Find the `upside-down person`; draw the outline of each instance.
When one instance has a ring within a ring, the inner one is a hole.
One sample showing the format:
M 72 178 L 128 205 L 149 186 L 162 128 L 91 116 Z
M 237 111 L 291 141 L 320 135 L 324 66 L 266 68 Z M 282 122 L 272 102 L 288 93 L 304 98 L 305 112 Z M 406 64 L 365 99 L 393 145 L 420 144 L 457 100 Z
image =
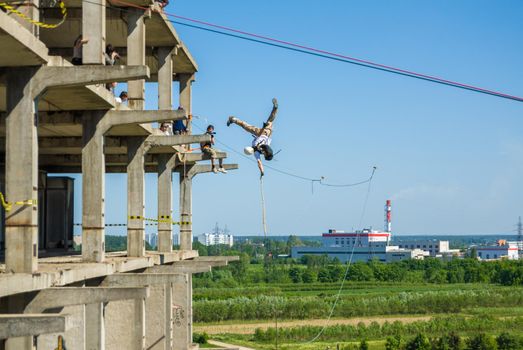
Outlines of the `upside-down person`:
M 278 103 L 276 98 L 272 98 L 273 107 L 269 117 L 265 123 L 264 121 L 262 128 L 255 127 L 233 116 L 230 116 L 227 122 L 227 127 L 232 124 L 236 124 L 244 129 L 244 130 L 253 135 L 254 139 L 251 147 L 245 147 L 244 152 L 248 155 L 254 154 L 262 177 L 264 174 L 264 168 L 261 159 L 262 153 L 266 161 L 272 160 L 274 154 L 270 146 L 273 129 L 273 123 L 275 119 L 278 108 Z

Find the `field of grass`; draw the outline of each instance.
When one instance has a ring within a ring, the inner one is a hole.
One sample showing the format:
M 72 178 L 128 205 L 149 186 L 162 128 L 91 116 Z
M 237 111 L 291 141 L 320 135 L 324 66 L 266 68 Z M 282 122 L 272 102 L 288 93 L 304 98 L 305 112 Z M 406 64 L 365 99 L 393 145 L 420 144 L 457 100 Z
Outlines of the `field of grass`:
M 195 323 L 195 332 L 207 332 L 212 339 L 262 350 L 275 349 L 275 342 L 256 339 L 255 332 L 276 332 L 274 315 L 278 314 L 279 349 L 307 350 L 318 349 L 335 349 L 338 344 L 340 349 L 355 349 L 361 339 L 357 334 L 371 334 L 365 337 L 371 349 L 384 349 L 387 330 L 378 331 L 384 323 L 393 328 L 395 324 L 407 336 L 414 337 L 418 330 L 431 330 L 431 337 L 455 330 L 463 337 L 482 331 L 495 335 L 507 331 L 523 336 L 523 287 L 509 287 L 490 284 L 449 284 L 361 282 L 347 282 L 341 294 L 339 305 L 330 321 L 325 320 L 339 288 L 340 283 L 282 284 L 271 284 L 249 285 L 236 288 L 199 288 L 194 290 L 195 320 L 199 320 L 198 312 L 230 315 L 229 319 Z M 330 335 L 312 343 L 307 343 L 322 326 L 326 326 Z M 461 317 L 461 321 L 440 319 L 451 316 Z M 344 332 L 338 337 L 336 332 L 340 332 L 340 327 L 353 327 Z M 239 308 L 238 304 L 245 304 L 235 312 L 231 312 L 230 307 Z M 250 311 L 254 316 L 243 320 Z M 361 327 L 374 328 L 364 332 Z M 303 307 L 301 313 L 297 312 L 297 307 Z M 273 339 L 274 335 L 266 335 L 267 339 Z M 317 310 L 308 314 L 309 309 Z M 406 325 L 400 328 L 399 323 Z

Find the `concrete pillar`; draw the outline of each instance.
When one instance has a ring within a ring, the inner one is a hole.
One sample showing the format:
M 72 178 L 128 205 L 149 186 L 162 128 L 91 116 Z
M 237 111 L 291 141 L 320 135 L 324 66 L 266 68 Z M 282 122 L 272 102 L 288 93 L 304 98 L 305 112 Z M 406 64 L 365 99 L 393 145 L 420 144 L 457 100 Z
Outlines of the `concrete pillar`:
M 26 337 L 18 337 L 10 338 L 6 339 L 5 344 L 5 350 L 34 350 L 34 337 L 30 336 Z M 27 304 L 27 294 L 21 294 L 17 295 L 13 295 L 8 297 L 7 302 L 7 308 L 9 313 L 15 314 L 19 314 L 23 313 L 25 308 Z
M 32 273 L 37 271 L 38 265 L 38 209 L 36 201 L 38 193 L 38 171 L 37 167 L 38 155 L 37 124 L 37 108 L 31 92 L 35 71 L 29 68 L 23 69 L 11 68 L 6 72 L 7 78 L 7 94 L 6 143 L 6 200 L 10 202 L 25 201 L 34 201 L 30 204 L 13 205 L 11 211 L 6 212 L 5 233 L 6 250 L 5 255 L 6 268 L 7 272 L 24 273 Z
M 130 137 L 128 140 L 128 155 L 127 178 L 128 204 L 127 211 L 128 215 L 127 244 L 127 252 L 129 257 L 141 257 L 145 255 L 145 223 L 143 219 L 145 212 L 144 200 L 145 192 L 145 187 L 144 183 L 145 179 L 144 156 L 144 138 L 140 137 Z M 139 217 L 137 219 L 132 217 Z
M 145 65 L 145 13 L 142 9 L 127 8 L 128 33 L 127 40 L 127 65 Z M 145 80 L 140 80 L 128 81 L 128 95 L 129 97 L 128 104 L 131 109 L 144 110 L 145 86 Z
M 105 64 L 104 54 L 106 43 L 106 0 L 94 0 L 90 1 L 82 1 L 82 30 L 83 38 L 89 40 L 88 43 L 83 46 L 83 64 Z
M 192 343 L 192 338 L 189 342 L 189 337 L 193 335 L 190 334 L 188 316 L 189 301 L 188 299 L 189 295 L 188 290 L 189 286 L 188 277 L 186 280 L 173 283 L 173 350 L 189 350 L 189 344 Z
M 180 172 L 180 202 L 179 206 L 180 214 L 180 221 L 182 222 L 180 225 L 180 250 L 192 250 L 192 177 L 189 173 L 192 166 L 182 166 Z
M 172 109 L 172 92 L 173 70 L 173 63 L 172 56 L 176 50 L 172 47 L 158 47 L 158 67 L 159 65 L 158 74 L 158 105 L 160 110 L 168 110 Z
M 188 282 L 187 287 L 187 328 L 188 326 L 187 335 L 188 343 L 191 344 L 193 343 L 193 299 L 192 278 L 192 274 L 187 274 L 187 278 Z
M 194 80 L 194 74 L 178 74 L 179 84 L 179 103 L 189 115 L 192 115 L 192 83 Z M 187 120 L 187 129 L 189 134 L 193 133 L 190 120 Z
M 83 124 L 82 174 L 82 196 L 83 200 L 82 213 L 82 256 L 85 261 L 94 262 L 103 262 L 105 253 L 105 220 L 104 216 L 105 172 L 104 141 L 104 137 L 102 133 L 97 132 L 97 126 L 104 115 L 104 111 L 92 111 L 84 113 Z
M 159 222 L 158 227 L 158 251 L 164 253 L 171 252 L 173 247 L 172 236 L 172 225 L 169 221 L 172 221 L 172 171 L 176 156 L 169 154 L 160 154 L 158 157 L 158 219 L 167 221 L 168 222 Z
M 93 304 L 87 304 L 85 307 L 85 350 L 105 350 L 105 336 L 104 313 L 104 303 L 95 303 Z

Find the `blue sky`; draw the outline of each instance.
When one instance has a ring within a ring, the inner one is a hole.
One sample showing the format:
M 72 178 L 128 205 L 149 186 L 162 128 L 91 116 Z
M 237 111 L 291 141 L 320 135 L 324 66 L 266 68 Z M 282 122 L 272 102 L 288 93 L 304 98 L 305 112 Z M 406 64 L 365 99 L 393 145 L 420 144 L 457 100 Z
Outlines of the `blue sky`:
M 202 118 L 196 121 L 202 128 L 209 122 L 215 125 L 219 140 L 239 151 L 251 142 L 251 137 L 237 127 L 225 127 L 226 116 L 233 114 L 259 125 L 270 111 L 272 96 L 279 97 L 280 107 L 273 139 L 273 148 L 283 150 L 270 165 L 308 177 L 324 176 L 332 183 L 351 183 L 367 178 L 373 165 L 378 166 L 362 225 L 383 228 L 383 205 L 386 199 L 393 199 L 393 229 L 396 234 L 461 234 L 509 232 L 522 212 L 523 185 L 523 103 L 493 97 L 212 34 L 180 26 L 175 27 L 199 64 L 200 71 L 193 86 L 193 113 Z M 168 12 L 241 29 L 347 55 L 434 75 L 515 95 L 523 96 L 523 47 L 520 43 L 523 32 L 523 3 L 519 1 L 341 1 L 275 0 L 253 1 L 174 0 L 167 8 Z M 267 171 L 265 181 L 269 234 L 318 234 L 329 228 L 349 229 L 358 227 L 367 188 L 329 188 L 316 186 L 312 195 L 310 183 Z M 260 188 L 255 164 L 229 151 L 229 162 L 240 163 L 240 170 L 224 175 L 207 174 L 195 178 L 193 190 L 193 226 L 195 236 L 213 228 L 215 223 L 226 224 L 233 234 L 261 234 Z M 126 175 L 110 175 L 107 179 L 107 223 L 125 222 Z M 147 176 L 146 215 L 156 217 L 156 175 Z M 147 86 L 147 108 L 156 108 L 157 88 L 152 84 Z M 178 178 L 174 175 L 174 216 L 178 214 Z M 77 179 L 77 222 L 80 218 L 81 186 Z

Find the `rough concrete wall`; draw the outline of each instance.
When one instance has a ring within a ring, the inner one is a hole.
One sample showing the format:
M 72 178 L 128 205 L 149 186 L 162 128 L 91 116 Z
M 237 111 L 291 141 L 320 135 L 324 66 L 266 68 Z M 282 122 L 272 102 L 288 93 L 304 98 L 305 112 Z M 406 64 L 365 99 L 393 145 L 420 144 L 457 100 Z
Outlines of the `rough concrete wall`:
M 105 308 L 105 324 L 106 350 L 136 349 L 133 333 L 135 324 L 134 309 L 134 301 L 130 300 L 123 301 L 109 302 Z
M 164 285 L 157 285 L 153 286 L 150 286 L 150 296 L 147 298 L 145 303 L 146 307 L 146 349 L 151 350 L 161 350 L 165 349 L 166 336 L 165 331 L 165 289 Z
M 83 350 L 85 342 L 84 311 L 84 305 L 80 305 L 76 306 L 71 306 L 63 308 L 62 314 L 70 315 L 70 323 L 68 323 L 70 327 L 65 333 L 57 333 L 41 335 L 37 337 L 37 349 L 56 349 L 58 346 L 58 336 L 62 336 L 64 340 L 64 345 L 66 349 L 74 349 Z

